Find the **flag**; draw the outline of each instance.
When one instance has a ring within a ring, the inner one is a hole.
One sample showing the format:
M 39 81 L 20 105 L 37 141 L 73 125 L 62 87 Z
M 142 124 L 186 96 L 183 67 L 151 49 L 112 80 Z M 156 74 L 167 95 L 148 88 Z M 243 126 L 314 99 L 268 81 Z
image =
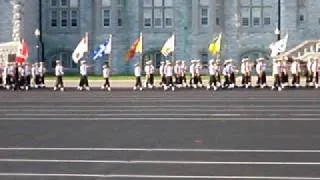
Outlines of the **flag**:
M 282 39 L 276 42 L 271 44 L 269 47 L 271 50 L 271 55 L 269 56 L 273 57 L 276 57 L 278 54 L 286 51 L 287 44 L 288 38 L 288 34 L 286 34 L 286 36 Z
M 75 63 L 78 63 L 81 58 L 83 58 L 85 53 L 88 52 L 88 33 L 86 33 L 85 37 L 83 37 L 79 44 L 77 46 L 72 55 L 72 58 Z
M 143 33 L 140 33 L 140 37 L 134 41 L 134 42 L 131 46 L 127 55 L 128 60 L 130 60 L 134 57 L 136 53 L 140 53 L 142 54 L 143 45 L 142 34 Z
M 18 48 L 18 51 L 16 57 L 16 62 L 18 63 L 22 63 L 26 62 L 29 56 L 29 47 L 26 41 L 23 39 L 20 44 Z
M 173 34 L 166 42 L 163 47 L 161 51 L 161 52 L 164 56 L 168 56 L 170 53 L 174 52 L 175 48 L 175 35 Z
M 111 54 L 112 44 L 112 35 L 110 35 L 108 40 L 107 40 L 102 44 L 98 45 L 100 46 L 96 48 L 92 54 L 92 59 L 95 60 L 96 60 L 100 58 L 104 55 L 109 55 Z
M 212 41 L 209 46 L 209 52 L 210 52 L 214 55 L 218 55 L 220 54 L 221 46 L 222 33 L 220 33 L 219 36 L 215 37 Z

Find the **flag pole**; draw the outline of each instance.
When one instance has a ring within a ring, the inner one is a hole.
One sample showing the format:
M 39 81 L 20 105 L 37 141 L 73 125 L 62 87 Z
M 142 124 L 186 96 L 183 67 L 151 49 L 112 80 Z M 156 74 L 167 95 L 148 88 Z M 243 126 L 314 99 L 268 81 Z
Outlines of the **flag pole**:
M 143 39 L 142 32 L 140 32 L 140 37 L 139 35 L 140 40 L 139 41 L 141 40 L 141 47 L 142 45 L 141 49 L 140 58 L 139 57 L 140 70 L 142 71 L 143 64 L 142 66 L 143 60 Z
M 108 53 L 108 63 L 110 70 L 112 66 L 112 62 L 111 53 L 112 52 L 111 50 L 109 55 Z M 108 43 L 109 43 L 113 43 L 112 42 L 112 36 L 110 33 Z M 111 46 L 112 48 L 112 44 L 111 44 Z M 110 41 L 111 41 L 111 42 L 110 42 Z
M 175 44 L 176 42 L 175 33 L 173 33 L 174 43 L 174 49 L 172 53 L 172 62 L 174 65 L 175 61 Z

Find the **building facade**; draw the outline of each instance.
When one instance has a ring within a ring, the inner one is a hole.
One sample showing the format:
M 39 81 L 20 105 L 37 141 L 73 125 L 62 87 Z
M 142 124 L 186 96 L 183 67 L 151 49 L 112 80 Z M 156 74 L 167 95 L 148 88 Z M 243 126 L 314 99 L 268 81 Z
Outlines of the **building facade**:
M 208 46 L 211 40 L 221 32 L 223 33 L 223 40 L 222 57 L 239 60 L 244 56 L 255 58 L 261 56 L 268 57 L 270 44 L 278 39 L 275 33 L 279 20 L 278 13 L 278 0 L 21 0 L 24 4 L 24 12 L 22 32 L 23 37 L 27 39 L 31 48 L 31 61 L 35 61 L 37 57 L 38 40 L 34 35 L 34 30 L 41 24 L 41 31 L 43 43 L 43 54 L 49 71 L 53 68 L 55 59 L 61 59 L 65 67 L 72 71 L 78 71 L 78 66 L 71 60 L 71 54 L 81 38 L 87 31 L 89 35 L 89 49 L 93 49 L 105 41 L 109 34 L 113 34 L 113 43 L 112 54 L 109 59 L 112 66 L 117 73 L 132 73 L 133 63 L 139 62 L 139 57 L 131 61 L 126 61 L 126 55 L 130 46 L 138 37 L 140 32 L 143 32 L 144 49 L 143 60 L 151 59 L 156 67 L 159 67 L 160 61 L 164 59 L 161 55 L 160 50 L 167 39 L 174 33 L 176 37 L 176 44 L 175 59 L 189 60 L 194 59 L 200 59 L 205 63 L 212 57 L 208 51 Z M 289 33 L 288 48 L 292 48 L 306 40 L 319 39 L 320 35 L 318 29 L 320 25 L 320 1 L 314 0 L 280 0 L 281 14 L 281 35 Z M 10 31 L 12 14 L 10 0 L 2 0 L 6 2 L 0 6 L 2 20 L 0 22 L 0 41 L 10 41 L 12 31 Z M 102 59 L 94 62 L 96 74 L 100 72 L 102 63 L 106 61 Z M 41 13 L 43 23 L 39 23 L 39 12 Z

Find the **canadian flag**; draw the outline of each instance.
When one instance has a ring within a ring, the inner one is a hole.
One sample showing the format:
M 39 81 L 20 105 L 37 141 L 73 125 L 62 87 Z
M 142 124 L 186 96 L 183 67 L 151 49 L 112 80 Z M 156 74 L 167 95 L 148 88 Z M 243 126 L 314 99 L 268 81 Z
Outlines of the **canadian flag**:
M 29 47 L 26 41 L 23 39 L 20 44 L 18 48 L 18 51 L 16 55 L 16 62 L 19 63 L 23 63 L 27 61 L 29 56 Z

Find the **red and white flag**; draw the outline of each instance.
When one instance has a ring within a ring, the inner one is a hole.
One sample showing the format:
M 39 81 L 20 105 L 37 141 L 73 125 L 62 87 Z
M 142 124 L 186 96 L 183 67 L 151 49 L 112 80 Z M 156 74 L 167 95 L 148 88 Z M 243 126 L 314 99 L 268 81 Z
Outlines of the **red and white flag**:
M 20 44 L 18 48 L 18 51 L 16 55 L 16 62 L 19 63 L 24 63 L 28 60 L 29 54 L 29 47 L 26 41 L 23 39 Z

